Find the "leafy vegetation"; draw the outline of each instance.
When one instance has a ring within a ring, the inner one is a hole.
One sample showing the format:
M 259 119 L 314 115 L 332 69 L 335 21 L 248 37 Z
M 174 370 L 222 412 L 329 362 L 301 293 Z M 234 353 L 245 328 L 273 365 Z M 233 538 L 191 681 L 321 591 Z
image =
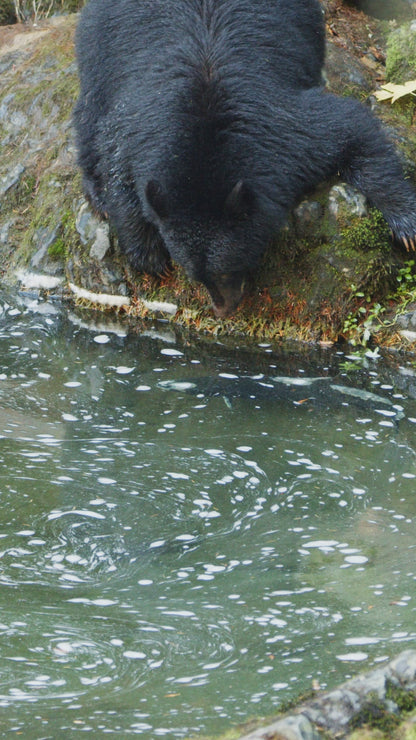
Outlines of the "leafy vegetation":
M 351 284 L 351 299 L 358 307 L 345 318 L 342 333 L 345 338 L 354 346 L 365 349 L 374 337 L 384 329 L 391 329 L 396 323 L 398 317 L 404 314 L 410 305 L 416 304 L 416 283 L 415 260 L 407 260 L 397 271 L 395 288 L 386 298 L 385 305 L 382 305 L 371 296 L 358 289 L 356 285 Z M 394 315 L 387 318 L 385 316 L 389 302 L 394 302 Z
M 0 24 L 11 24 L 17 22 L 23 22 L 29 20 L 36 21 L 40 19 L 49 17 L 51 14 L 59 12 L 76 12 L 85 4 L 85 0 L 0 0 Z
M 0 25 L 13 24 L 16 20 L 15 8 L 14 5 L 13 0 L 0 0 Z
M 345 319 L 342 333 L 353 346 L 367 347 L 370 340 L 382 327 L 382 323 L 380 319 L 381 315 L 385 312 L 385 308 L 379 302 L 372 302 L 371 296 L 367 296 L 361 291 L 357 290 L 356 285 L 351 285 L 352 297 L 360 300 L 362 303 L 358 308 L 356 313 L 350 313 Z

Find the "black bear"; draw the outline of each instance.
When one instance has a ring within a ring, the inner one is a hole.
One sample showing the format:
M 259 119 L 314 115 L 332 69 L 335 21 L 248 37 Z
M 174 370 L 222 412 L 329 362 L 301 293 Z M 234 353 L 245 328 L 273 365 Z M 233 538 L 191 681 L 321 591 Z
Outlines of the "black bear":
M 81 89 L 73 117 L 85 191 L 96 210 L 110 218 L 116 230 L 121 248 L 137 270 L 161 275 L 173 259 L 184 267 L 191 278 L 206 284 L 217 316 L 232 314 L 241 297 L 246 277 L 256 268 L 268 242 L 284 224 L 289 210 L 307 193 L 323 181 L 337 175 L 359 188 L 373 206 L 380 208 L 396 239 L 414 247 L 416 228 L 416 195 L 405 179 L 397 155 L 372 114 L 358 102 L 329 95 L 322 89 L 321 72 L 324 61 L 324 24 L 319 0 L 90 0 L 82 12 L 76 39 Z

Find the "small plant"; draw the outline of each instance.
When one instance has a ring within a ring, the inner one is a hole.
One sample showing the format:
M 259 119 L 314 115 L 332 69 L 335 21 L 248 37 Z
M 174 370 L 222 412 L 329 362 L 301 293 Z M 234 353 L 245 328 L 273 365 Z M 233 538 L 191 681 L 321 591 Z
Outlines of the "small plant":
M 344 322 L 342 333 L 353 346 L 367 347 L 368 343 L 373 335 L 379 331 L 383 325 L 380 319 L 381 315 L 385 312 L 385 308 L 379 303 L 372 303 L 371 297 L 366 295 L 353 284 L 351 285 L 352 299 L 359 299 L 362 305 L 359 306 L 356 313 L 349 313 Z
M 385 326 L 393 326 L 399 316 L 405 314 L 410 304 L 416 304 L 416 275 L 414 272 L 415 260 L 407 260 L 399 270 L 396 278 L 398 283 L 397 290 L 393 293 L 388 295 L 387 298 L 395 303 L 395 317 L 389 322 L 385 322 Z
M 391 680 L 386 680 L 386 699 L 393 701 L 401 712 L 412 712 L 416 706 L 416 695 L 414 691 L 408 690 L 395 684 Z
M 362 348 L 366 348 L 371 338 L 383 328 L 392 327 L 395 323 L 397 317 L 405 312 L 409 304 L 416 303 L 416 285 L 415 260 L 407 260 L 399 270 L 396 277 L 397 287 L 394 292 L 387 295 L 387 300 L 392 301 L 396 304 L 394 318 L 385 321 L 381 318 L 386 309 L 379 302 L 373 303 L 371 297 L 367 296 L 354 285 L 351 285 L 351 300 L 358 299 L 361 304 L 355 312 L 350 312 L 344 321 L 342 333 L 352 345 Z
M 380 730 L 389 737 L 392 737 L 395 730 L 400 722 L 400 718 L 395 714 L 389 711 L 384 703 L 375 693 L 371 693 L 359 712 L 355 714 L 350 723 L 350 728 L 354 729 L 365 726 Z
M 415 260 L 407 260 L 399 270 L 396 279 L 399 284 L 395 294 L 394 298 L 400 297 L 408 302 L 416 299 L 416 275 L 413 268 L 415 264 Z

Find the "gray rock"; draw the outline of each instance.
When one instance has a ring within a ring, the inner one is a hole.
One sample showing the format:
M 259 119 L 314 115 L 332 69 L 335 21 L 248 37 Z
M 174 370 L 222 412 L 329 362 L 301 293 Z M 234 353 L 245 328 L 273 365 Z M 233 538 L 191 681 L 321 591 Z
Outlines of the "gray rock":
M 76 215 L 76 228 L 81 240 L 82 244 L 87 245 L 95 240 L 98 228 L 101 224 L 100 220 L 94 215 L 86 201 L 83 201 Z
M 47 254 L 49 247 L 53 244 L 57 237 L 60 224 L 56 224 L 51 228 L 46 227 L 38 229 L 34 237 L 34 242 L 41 245 L 31 259 L 30 264 L 31 268 L 38 269 Z
M 264 740 L 275 737 L 284 740 L 315 740 L 322 737 L 321 730 L 335 737 L 344 737 L 353 718 L 370 698 L 376 694 L 389 712 L 396 713 L 399 709 L 394 702 L 386 698 L 386 682 L 391 681 L 405 690 L 412 691 L 416 689 L 416 650 L 407 650 L 385 665 L 365 674 L 361 674 L 347 681 L 338 688 L 320 695 L 299 705 L 292 714 L 281 717 L 274 722 L 247 735 L 242 736 L 239 740 Z
M 391 677 L 391 670 L 386 667 L 384 668 L 380 668 L 366 674 L 361 674 L 348 681 L 345 685 L 351 691 L 360 695 L 367 694 L 376 694 L 381 699 L 385 699 L 386 689 L 386 679 Z
M 328 208 L 330 218 L 332 218 L 335 224 L 343 217 L 347 215 L 363 217 L 368 213 L 365 197 L 361 193 L 351 186 L 344 183 L 339 183 L 331 188 L 329 195 Z
M 277 721 L 266 727 L 256 730 L 243 738 L 241 740 L 267 740 L 267 738 L 279 738 L 279 740 L 321 740 L 322 736 L 313 726 L 305 716 L 301 715 L 287 717 Z
M 341 687 L 321 697 L 315 701 L 310 702 L 303 712 L 313 723 L 319 726 L 339 732 L 345 729 L 349 722 L 352 716 L 358 712 L 361 706 L 361 702 L 360 695 L 344 687 Z
M 397 317 L 397 323 L 401 328 L 408 329 L 416 329 L 416 310 L 414 311 L 409 311 Z
M 339 92 L 340 84 L 344 87 L 344 89 L 352 86 L 360 88 L 370 93 L 374 88 L 372 80 L 368 70 L 349 50 L 330 42 L 327 45 L 327 50 L 325 72 L 328 88 L 333 92 Z
M 8 134 L 7 140 L 14 140 L 21 131 L 29 126 L 28 117 L 22 110 L 10 110 L 10 105 L 15 99 L 15 93 L 10 93 L 4 97 L 0 105 L 0 120 Z
M 49 248 L 53 245 L 57 238 L 62 224 L 58 222 L 53 225 L 38 229 L 33 238 L 33 243 L 40 245 L 30 261 L 30 268 L 33 270 L 41 270 L 50 275 L 58 275 L 63 273 L 63 265 L 61 261 L 53 258 L 49 255 Z
M 11 218 L 4 223 L 0 225 L 0 244 L 5 245 L 8 243 L 10 230 L 14 223 L 14 222 Z
M 8 93 L 3 99 L 0 105 L 0 122 L 4 123 L 5 121 L 6 123 L 9 115 L 8 109 L 9 111 L 9 103 L 11 103 L 15 97 L 15 93 Z
M 11 129 L 12 133 L 14 136 L 27 126 L 28 120 L 27 116 L 23 112 L 19 111 L 12 112 L 8 121 L 8 128 Z
M 102 222 L 98 222 L 95 233 L 95 238 L 91 247 L 90 252 L 90 257 L 94 258 L 100 261 L 103 260 L 108 251 L 110 247 L 109 224 Z
M 19 182 L 21 176 L 25 169 L 23 165 L 19 163 L 7 173 L 7 174 L 0 178 L 0 197 L 4 196 L 7 191 Z
M 305 200 L 293 211 L 293 224 L 298 238 L 309 239 L 314 239 L 322 228 L 322 221 L 324 210 L 322 206 L 318 201 L 312 200 Z
M 392 672 L 403 686 L 404 683 L 408 689 L 412 689 L 416 688 L 416 650 L 407 650 L 402 653 L 390 662 L 390 668 Z

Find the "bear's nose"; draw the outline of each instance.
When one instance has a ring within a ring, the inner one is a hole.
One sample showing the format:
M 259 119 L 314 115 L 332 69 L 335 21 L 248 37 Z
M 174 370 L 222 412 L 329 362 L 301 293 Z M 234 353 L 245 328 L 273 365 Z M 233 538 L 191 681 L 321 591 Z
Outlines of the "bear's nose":
M 230 276 L 228 280 L 222 274 L 217 282 L 216 281 L 208 287 L 212 300 L 214 315 L 218 318 L 225 318 L 233 314 L 237 308 L 243 295 L 245 280 L 241 279 L 237 283 L 234 276 Z

